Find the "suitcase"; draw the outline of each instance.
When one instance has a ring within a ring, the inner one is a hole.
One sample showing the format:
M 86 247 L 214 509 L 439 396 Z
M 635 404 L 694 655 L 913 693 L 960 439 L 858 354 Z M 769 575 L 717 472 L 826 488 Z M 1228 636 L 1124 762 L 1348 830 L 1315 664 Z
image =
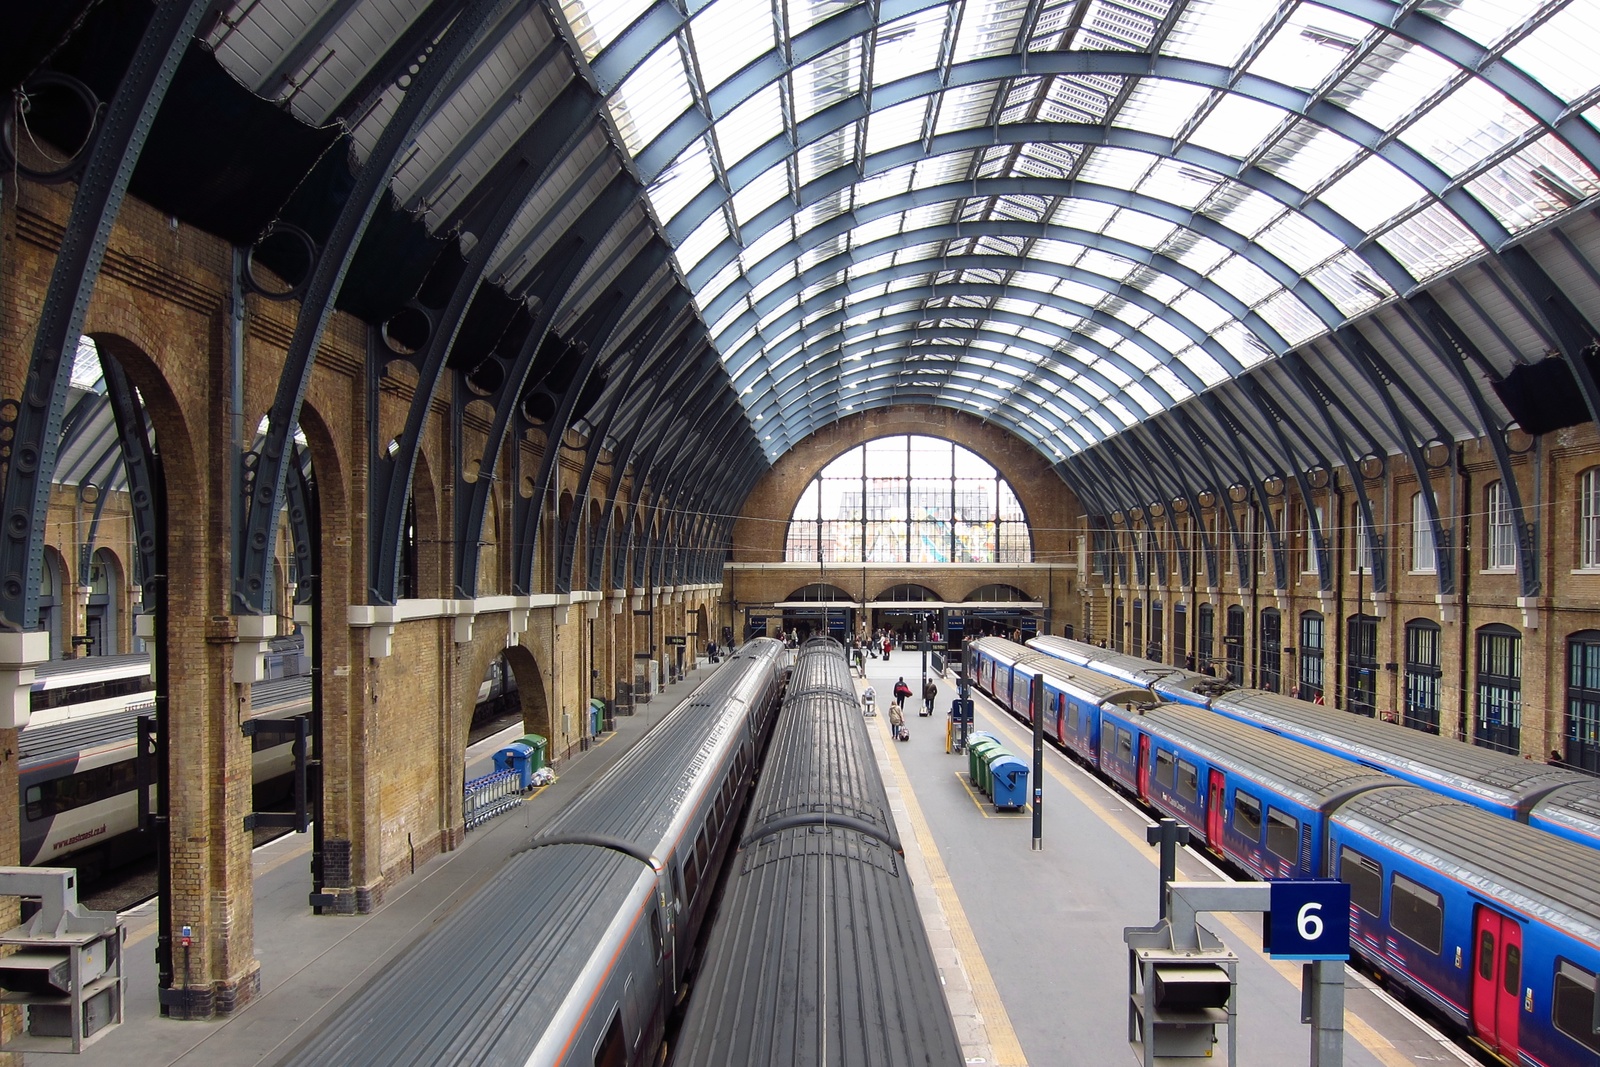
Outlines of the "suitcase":
M 902 724 L 899 729 L 899 735 L 898 740 L 903 742 L 909 740 L 909 731 L 908 727 Z

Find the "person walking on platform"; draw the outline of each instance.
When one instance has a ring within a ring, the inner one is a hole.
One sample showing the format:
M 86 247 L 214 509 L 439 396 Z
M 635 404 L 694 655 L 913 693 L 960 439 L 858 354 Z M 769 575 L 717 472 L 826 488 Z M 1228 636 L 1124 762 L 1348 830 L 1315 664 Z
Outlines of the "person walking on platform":
M 925 683 L 922 694 L 925 708 L 921 714 L 925 716 L 931 716 L 934 708 L 934 703 L 938 695 L 938 688 L 936 682 L 930 678 Z
M 904 704 L 906 699 L 910 697 L 913 692 L 902 676 L 896 683 L 893 689 L 894 701 L 897 707 L 903 709 Z

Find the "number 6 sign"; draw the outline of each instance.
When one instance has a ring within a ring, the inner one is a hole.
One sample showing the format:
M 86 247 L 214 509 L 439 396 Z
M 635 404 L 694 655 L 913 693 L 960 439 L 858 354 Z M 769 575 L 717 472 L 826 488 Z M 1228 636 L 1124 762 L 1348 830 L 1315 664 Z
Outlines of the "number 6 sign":
M 1264 924 L 1264 948 L 1273 958 L 1307 960 L 1344 960 L 1349 958 L 1349 921 L 1350 887 L 1341 881 L 1273 881 L 1271 885 L 1270 908 Z

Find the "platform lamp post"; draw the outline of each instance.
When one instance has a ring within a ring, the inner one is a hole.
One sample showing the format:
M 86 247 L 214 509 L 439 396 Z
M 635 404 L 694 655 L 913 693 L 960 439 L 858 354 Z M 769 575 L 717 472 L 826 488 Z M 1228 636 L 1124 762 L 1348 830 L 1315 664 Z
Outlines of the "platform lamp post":
M 1033 678 L 1030 697 L 1033 731 L 1032 769 L 1033 783 L 1032 816 L 1032 851 L 1042 851 L 1042 774 L 1044 701 L 1045 697 L 1044 678 L 1042 673 L 1036 673 Z
M 917 699 L 923 699 L 928 682 L 929 641 L 928 612 L 919 612 L 919 644 L 921 648 L 921 687 L 917 694 Z

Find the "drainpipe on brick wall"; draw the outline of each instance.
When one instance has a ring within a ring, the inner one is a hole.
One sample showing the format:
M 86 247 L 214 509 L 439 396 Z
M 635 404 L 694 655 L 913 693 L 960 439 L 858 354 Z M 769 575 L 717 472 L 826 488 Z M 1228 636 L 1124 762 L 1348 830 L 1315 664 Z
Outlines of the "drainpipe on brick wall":
M 1470 618 L 1471 554 L 1473 492 L 1470 474 L 1465 464 L 1464 446 L 1457 445 L 1456 462 L 1460 477 L 1461 495 L 1457 510 L 1462 525 L 1459 552 L 1459 597 L 1458 684 L 1457 689 L 1458 717 L 1455 732 L 1456 740 L 1469 740 L 1468 717 L 1473 711 L 1469 690 L 1469 658 L 1472 650 Z

